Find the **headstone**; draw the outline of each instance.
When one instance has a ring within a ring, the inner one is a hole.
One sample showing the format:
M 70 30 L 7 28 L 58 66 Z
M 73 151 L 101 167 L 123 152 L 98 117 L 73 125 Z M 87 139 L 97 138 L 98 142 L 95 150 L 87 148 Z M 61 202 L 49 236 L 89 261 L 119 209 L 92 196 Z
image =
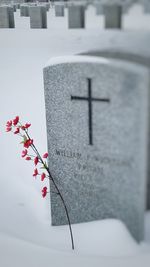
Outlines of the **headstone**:
M 68 26 L 70 29 L 75 28 L 84 28 L 85 26 L 85 7 L 82 5 L 78 5 L 70 4 L 68 7 Z
M 58 3 L 56 4 L 55 5 L 55 16 L 58 17 L 63 17 L 64 15 L 64 4 L 59 3 L 61 4 Z
M 47 18 L 46 7 L 44 6 L 30 6 L 29 10 L 30 20 L 30 28 L 47 28 Z
M 145 192 L 147 172 L 148 111 L 149 72 L 146 68 L 139 65 L 129 63 L 118 60 L 109 60 L 104 58 L 85 55 L 61 58 L 50 60 L 44 71 L 45 97 L 46 106 L 47 128 L 49 160 L 49 166 L 52 175 L 60 189 L 67 205 L 72 223 L 77 223 L 108 218 L 117 218 L 123 221 L 127 226 L 134 238 L 139 241 L 143 239 L 144 222 Z M 57 225 L 66 224 L 67 222 L 64 210 L 59 197 L 51 184 L 51 198 L 52 224 Z
M 16 4 L 12 4 L 11 6 L 12 6 L 14 12 L 16 12 L 17 6 L 16 8 Z
M 20 16 L 29 17 L 29 6 L 24 4 L 21 4 L 20 7 Z
M 18 2 L 16 5 L 17 10 L 18 9 L 20 9 L 20 4 Z
M 15 28 L 14 13 L 13 8 L 9 6 L 0 6 L 0 28 Z
M 117 4 L 112 4 L 114 5 L 109 4 L 107 5 L 103 5 L 103 9 L 105 18 L 105 28 L 119 28 L 119 30 L 122 26 L 122 6 Z
M 150 46 L 147 44 L 150 44 L 150 36 L 148 33 L 140 34 L 126 32 L 122 33 L 113 30 L 112 34 L 108 34 L 108 33 L 101 35 L 101 37 L 104 42 L 100 43 L 97 51 L 89 51 L 84 55 L 90 55 L 96 57 L 102 57 L 114 59 L 119 59 L 132 62 L 138 64 L 142 65 L 146 67 L 150 70 Z M 150 164 L 148 165 L 147 184 L 147 209 L 150 210 Z M 148 151 L 149 161 L 150 159 L 150 139 L 149 141 L 148 147 Z M 149 137 L 150 135 L 150 126 L 149 128 Z

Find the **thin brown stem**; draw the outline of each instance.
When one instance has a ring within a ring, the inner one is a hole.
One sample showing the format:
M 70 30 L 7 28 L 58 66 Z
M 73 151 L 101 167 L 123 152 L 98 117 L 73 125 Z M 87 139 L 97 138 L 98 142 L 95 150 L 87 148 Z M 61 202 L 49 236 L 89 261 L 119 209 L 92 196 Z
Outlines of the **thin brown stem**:
M 73 234 L 72 230 L 71 223 L 68 210 L 65 202 L 61 192 L 60 191 L 54 179 L 51 174 L 50 170 L 49 169 L 45 164 L 40 154 L 34 144 L 31 145 L 31 146 L 33 150 L 37 155 L 41 162 L 45 168 L 49 175 L 49 180 L 51 180 L 58 194 L 59 195 L 65 210 L 66 215 L 69 227 L 70 234 L 71 240 L 72 248 L 74 251 L 74 243 Z M 25 132 L 28 138 L 28 139 L 32 140 L 31 139 L 29 135 L 27 130 L 25 130 Z
M 55 187 L 60 197 L 64 207 L 66 214 L 68 222 L 70 233 L 71 238 L 72 248 L 74 251 L 74 245 L 73 234 L 72 230 L 71 223 L 67 207 L 63 197 L 58 187 L 50 173 L 48 169 L 48 172 Z

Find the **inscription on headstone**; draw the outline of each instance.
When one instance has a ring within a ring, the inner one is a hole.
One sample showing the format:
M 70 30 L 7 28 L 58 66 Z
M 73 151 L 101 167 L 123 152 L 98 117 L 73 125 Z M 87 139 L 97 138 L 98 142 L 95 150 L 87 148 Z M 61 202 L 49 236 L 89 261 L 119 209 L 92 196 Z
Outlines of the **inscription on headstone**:
M 72 223 L 76 223 L 108 218 L 117 218 L 123 221 L 127 226 L 133 235 L 138 241 L 143 239 L 145 202 L 145 194 L 147 170 L 148 117 L 148 104 L 149 74 L 146 68 L 122 61 L 112 60 L 89 56 L 76 56 L 63 59 L 52 60 L 44 70 L 45 95 L 49 159 L 49 165 L 51 172 L 63 195 L 67 205 Z M 59 225 L 67 223 L 64 210 L 58 195 L 54 193 L 54 189 L 51 184 L 51 198 L 52 220 L 52 225 Z

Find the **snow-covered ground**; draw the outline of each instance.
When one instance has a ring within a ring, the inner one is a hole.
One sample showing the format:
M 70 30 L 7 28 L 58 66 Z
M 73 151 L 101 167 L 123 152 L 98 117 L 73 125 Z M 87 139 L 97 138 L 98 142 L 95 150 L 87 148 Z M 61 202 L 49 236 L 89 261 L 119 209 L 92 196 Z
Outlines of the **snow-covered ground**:
M 0 93 L 0 156 L 1 162 L 0 185 L 0 267 L 11 267 L 9 266 L 21 267 L 63 266 L 68 267 L 72 266 L 93 267 L 103 266 L 108 267 L 140 266 L 148 267 L 150 263 L 150 213 L 145 214 L 145 241 L 141 244 L 137 244 L 133 239 L 124 225 L 120 222 L 112 219 L 76 225 L 73 225 L 73 229 L 76 248 L 74 252 L 71 249 L 69 232 L 67 226 L 59 227 L 50 227 L 50 207 L 49 198 L 42 199 L 40 190 L 43 185 L 37 178 L 36 182 L 32 177 L 33 167 L 32 163 L 24 161 L 21 157 L 22 148 L 17 137 L 5 132 L 5 125 L 6 121 L 19 115 L 22 121 L 32 123 L 31 133 L 38 148 L 43 154 L 47 149 L 43 82 L 42 71 L 43 67 L 51 56 L 68 55 L 90 49 L 94 46 L 101 37 L 101 33 L 104 26 L 104 20 L 103 16 L 96 18 L 94 9 L 90 7 L 87 13 L 86 29 L 82 30 L 67 30 L 67 15 L 63 18 L 55 18 L 53 9 L 48 14 L 48 29 L 40 30 L 33 30 L 29 29 L 29 18 L 20 17 L 18 10 L 15 15 L 16 21 L 16 29 L 0 29 Z M 150 30 L 150 15 L 143 14 L 141 7 L 137 4 L 123 19 L 123 26 L 125 30 Z

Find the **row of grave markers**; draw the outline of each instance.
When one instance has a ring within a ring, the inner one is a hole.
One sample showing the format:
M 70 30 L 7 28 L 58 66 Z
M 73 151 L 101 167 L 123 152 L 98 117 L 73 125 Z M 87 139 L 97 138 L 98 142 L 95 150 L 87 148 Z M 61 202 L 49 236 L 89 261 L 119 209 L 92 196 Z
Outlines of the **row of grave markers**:
M 27 4 L 14 4 L 11 6 L 0 6 L 0 28 L 14 28 L 15 26 L 14 13 L 18 7 L 20 9 L 20 16 L 30 17 L 30 28 L 47 28 L 47 12 L 53 6 L 49 3 L 29 3 Z M 85 12 L 87 8 L 87 4 L 84 2 L 55 2 L 54 6 L 55 8 L 55 17 L 63 17 L 66 13 L 64 11 L 66 6 L 68 9 L 68 28 L 72 29 L 75 28 L 85 28 Z M 122 28 L 122 16 L 123 10 L 127 11 L 127 9 L 132 5 L 132 1 L 127 2 L 126 5 L 121 5 L 122 1 L 120 4 L 104 4 L 104 2 L 98 1 L 92 3 L 95 5 L 97 15 L 104 14 L 105 18 L 105 28 Z

